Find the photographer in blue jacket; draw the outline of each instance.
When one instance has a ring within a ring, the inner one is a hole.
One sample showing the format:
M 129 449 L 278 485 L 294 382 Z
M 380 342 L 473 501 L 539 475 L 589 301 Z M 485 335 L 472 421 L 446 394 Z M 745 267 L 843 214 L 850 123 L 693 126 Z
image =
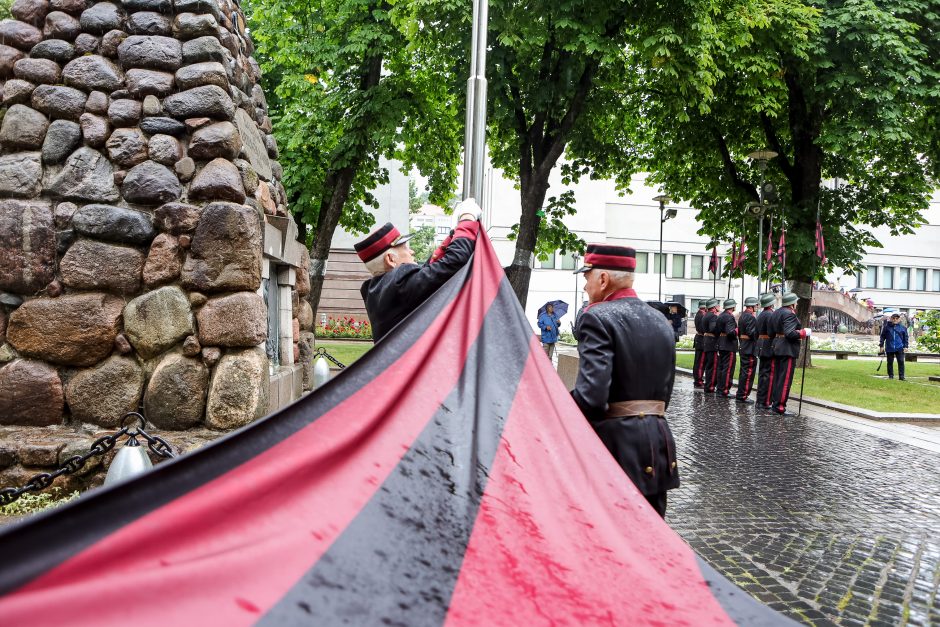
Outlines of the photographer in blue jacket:
M 547 304 L 544 311 L 539 315 L 537 323 L 541 334 L 541 340 L 544 350 L 551 361 L 555 348 L 559 335 L 559 318 L 555 316 L 553 304 Z

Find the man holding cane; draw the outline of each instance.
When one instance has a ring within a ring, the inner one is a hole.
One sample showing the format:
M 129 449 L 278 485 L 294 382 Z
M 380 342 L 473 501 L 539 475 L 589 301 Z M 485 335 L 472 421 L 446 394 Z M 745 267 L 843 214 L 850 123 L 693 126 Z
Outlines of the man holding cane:
M 908 347 L 908 332 L 905 326 L 900 323 L 900 317 L 899 313 L 893 313 L 889 322 L 884 325 L 880 337 L 879 352 L 887 354 L 887 369 L 889 379 L 894 379 L 894 360 L 897 359 L 899 380 L 905 380 L 905 359 L 904 352 Z

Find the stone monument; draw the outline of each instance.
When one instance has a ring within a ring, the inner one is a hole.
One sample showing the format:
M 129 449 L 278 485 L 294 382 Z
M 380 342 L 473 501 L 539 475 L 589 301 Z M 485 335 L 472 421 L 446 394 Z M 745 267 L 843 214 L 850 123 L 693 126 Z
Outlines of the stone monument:
M 12 19 L 0 21 L 0 85 L 3 95 L 0 140 L 0 464 L 0 486 L 63 459 L 104 431 L 113 430 L 125 412 L 142 409 L 149 422 L 160 430 L 194 430 L 209 439 L 214 431 L 240 427 L 301 396 L 300 352 L 308 353 L 314 314 L 306 302 L 308 257 L 287 210 L 277 148 L 244 15 L 233 0 L 15 0 Z

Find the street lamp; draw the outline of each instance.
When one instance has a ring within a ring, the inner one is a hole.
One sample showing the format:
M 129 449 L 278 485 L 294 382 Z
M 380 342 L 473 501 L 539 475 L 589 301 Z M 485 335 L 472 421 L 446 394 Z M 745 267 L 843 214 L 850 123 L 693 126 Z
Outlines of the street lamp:
M 665 211 L 665 205 L 671 200 L 669 196 L 664 194 L 653 197 L 653 200 L 658 202 L 661 214 L 660 219 L 659 256 L 659 261 L 657 271 L 659 276 L 658 299 L 661 303 L 662 299 L 662 292 L 661 287 L 665 264 L 663 258 L 663 226 L 664 222 L 676 216 L 678 211 L 673 208 Z
M 765 213 L 768 207 L 765 204 L 765 191 L 772 191 L 772 185 L 770 190 L 765 190 L 765 175 L 768 161 L 779 155 L 775 151 L 761 149 L 750 153 L 747 158 L 757 163 L 760 170 L 761 176 L 759 191 L 759 203 L 756 208 L 752 202 L 751 209 L 758 217 L 759 227 L 757 268 L 758 266 L 758 295 L 761 291 L 762 270 L 763 262 L 763 252 L 762 248 L 763 240 L 763 221 Z
M 578 286 L 578 281 L 579 273 L 574 273 L 575 281 L 573 311 L 573 320 L 577 318 L 578 305 L 579 301 Z M 578 264 L 580 257 L 576 251 L 572 251 L 571 255 L 573 262 L 573 266 L 576 271 L 579 267 Z

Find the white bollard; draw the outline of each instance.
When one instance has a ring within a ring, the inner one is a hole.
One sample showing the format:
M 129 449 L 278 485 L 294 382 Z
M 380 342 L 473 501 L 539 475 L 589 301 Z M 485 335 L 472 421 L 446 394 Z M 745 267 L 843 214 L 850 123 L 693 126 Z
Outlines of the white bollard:
M 314 362 L 313 373 L 313 389 L 315 390 L 327 382 L 330 378 L 329 365 L 327 361 L 323 356 L 319 356 Z
M 114 484 L 144 473 L 152 468 L 152 464 L 146 451 L 145 447 L 140 446 L 135 437 L 131 436 L 115 456 L 108 470 L 105 480 L 104 485 Z

